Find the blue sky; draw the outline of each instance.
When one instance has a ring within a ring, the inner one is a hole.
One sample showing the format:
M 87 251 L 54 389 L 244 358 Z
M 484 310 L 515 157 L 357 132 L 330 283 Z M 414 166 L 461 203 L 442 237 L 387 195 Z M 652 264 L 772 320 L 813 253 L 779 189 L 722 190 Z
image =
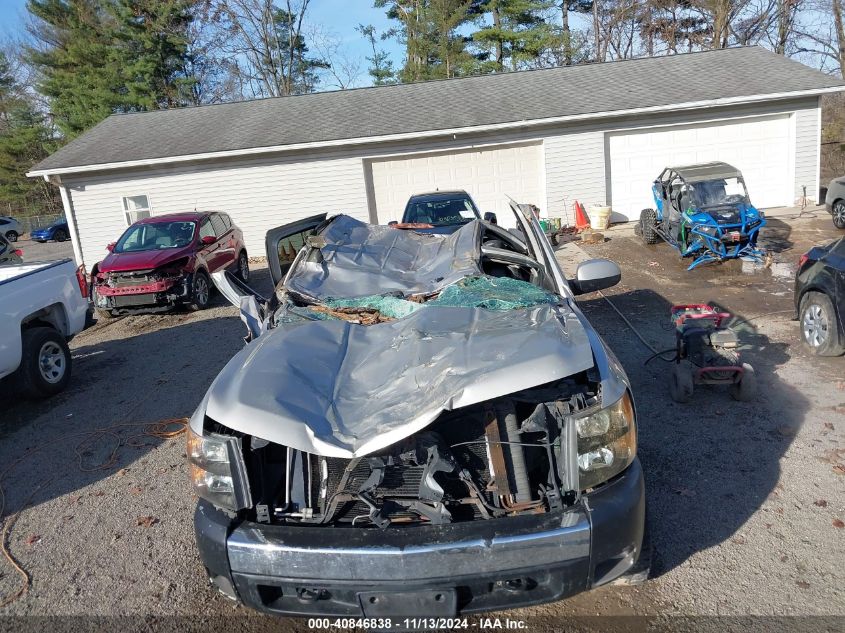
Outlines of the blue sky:
M 374 9 L 371 0 L 311 0 L 307 15 L 310 23 L 321 27 L 324 31 L 332 34 L 341 41 L 348 57 L 361 59 L 361 76 L 359 80 L 361 85 L 369 84 L 364 57 L 371 54 L 371 50 L 362 36 L 354 30 L 358 24 L 373 24 L 380 33 L 391 26 L 390 22 L 386 17 L 383 9 Z M 26 0 L 0 0 L 0 36 L 15 36 L 24 28 L 26 14 Z M 395 66 L 401 66 L 402 47 L 394 41 L 380 42 L 381 47 L 388 51 L 393 57 Z

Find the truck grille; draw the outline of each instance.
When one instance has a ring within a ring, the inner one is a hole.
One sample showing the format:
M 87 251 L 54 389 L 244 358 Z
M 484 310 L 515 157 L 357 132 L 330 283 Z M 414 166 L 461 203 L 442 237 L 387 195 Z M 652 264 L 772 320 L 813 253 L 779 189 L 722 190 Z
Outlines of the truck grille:
M 114 295 L 112 299 L 114 307 L 123 307 L 147 305 L 152 305 L 156 304 L 156 293 L 148 293 L 146 294 L 118 295 Z

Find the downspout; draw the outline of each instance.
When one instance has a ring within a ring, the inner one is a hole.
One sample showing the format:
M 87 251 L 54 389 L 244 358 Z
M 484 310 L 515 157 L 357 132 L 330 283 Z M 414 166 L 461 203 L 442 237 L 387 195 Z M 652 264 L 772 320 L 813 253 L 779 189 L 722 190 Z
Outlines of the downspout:
M 65 217 L 67 221 L 76 263 L 80 265 L 84 264 L 83 256 L 74 213 L 73 207 L 67 187 L 62 183 L 61 176 L 57 175 L 45 175 L 44 180 L 59 187 L 62 202 L 65 213 Z

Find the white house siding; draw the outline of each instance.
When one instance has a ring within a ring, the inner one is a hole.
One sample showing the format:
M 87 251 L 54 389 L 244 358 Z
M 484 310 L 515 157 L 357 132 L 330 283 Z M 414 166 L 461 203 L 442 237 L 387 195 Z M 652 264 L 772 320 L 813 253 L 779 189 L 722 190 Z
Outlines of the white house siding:
M 806 194 L 809 199 L 818 203 L 822 202 L 818 199 L 819 184 L 820 134 L 821 119 L 820 114 L 820 103 L 818 97 L 795 109 L 794 113 L 795 133 L 795 166 L 794 197 L 797 201 L 803 194 L 803 187 L 806 187 Z
M 550 217 L 560 217 L 574 224 L 574 214 L 573 205 L 576 200 L 586 207 L 593 205 L 604 205 L 606 197 L 604 146 L 604 135 L 599 129 L 583 132 L 560 133 L 546 136 L 544 141 L 546 172 L 546 214 Z
M 105 246 L 119 237 L 126 227 L 121 201 L 123 196 L 148 194 L 154 215 L 195 210 L 219 210 L 227 212 L 243 231 L 247 248 L 252 256 L 264 256 L 264 237 L 269 228 L 322 212 L 336 213 L 341 211 L 364 221 L 368 219 L 364 180 L 361 161 L 353 158 L 306 160 L 300 157 L 286 160 L 276 157 L 233 162 L 223 167 L 222 163 L 187 165 L 141 172 L 122 172 L 64 180 L 74 209 L 84 262 L 90 267 L 105 255 Z
M 587 204 L 607 204 L 610 189 L 607 153 L 607 134 L 625 130 L 782 113 L 789 114 L 794 133 L 792 168 L 796 198 L 805 184 L 809 198 L 816 196 L 818 160 L 818 97 L 796 100 L 696 110 L 659 115 L 623 117 L 496 132 L 456 134 L 443 137 L 293 154 L 278 154 L 151 168 L 64 176 L 77 221 L 84 261 L 89 266 L 103 257 L 106 244 L 115 240 L 126 227 L 121 206 L 121 196 L 148 194 L 154 214 L 200 209 L 215 209 L 228 212 L 244 232 L 251 255 L 264 255 L 264 234 L 269 228 L 321 212 L 346 213 L 363 220 L 376 221 L 372 195 L 367 198 L 366 161 L 450 149 L 490 148 L 499 145 L 533 142 L 542 144 L 541 200 L 536 201 L 543 215 L 571 217 L 574 200 Z

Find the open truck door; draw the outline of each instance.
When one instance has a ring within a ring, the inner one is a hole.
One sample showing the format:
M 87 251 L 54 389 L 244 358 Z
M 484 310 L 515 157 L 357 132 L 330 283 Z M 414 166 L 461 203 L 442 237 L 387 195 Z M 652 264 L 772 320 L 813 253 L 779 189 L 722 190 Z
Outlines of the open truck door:
M 213 283 L 227 300 L 240 310 L 241 319 L 246 325 L 248 333 L 244 341 L 249 342 L 262 334 L 267 328 L 267 319 L 276 307 L 277 301 L 274 291 L 268 299 L 227 270 L 220 270 L 211 274 Z M 268 265 L 274 288 L 283 280 L 306 241 L 307 237 L 326 220 L 326 214 L 320 214 L 296 222 L 271 229 L 266 235 L 265 241 Z

